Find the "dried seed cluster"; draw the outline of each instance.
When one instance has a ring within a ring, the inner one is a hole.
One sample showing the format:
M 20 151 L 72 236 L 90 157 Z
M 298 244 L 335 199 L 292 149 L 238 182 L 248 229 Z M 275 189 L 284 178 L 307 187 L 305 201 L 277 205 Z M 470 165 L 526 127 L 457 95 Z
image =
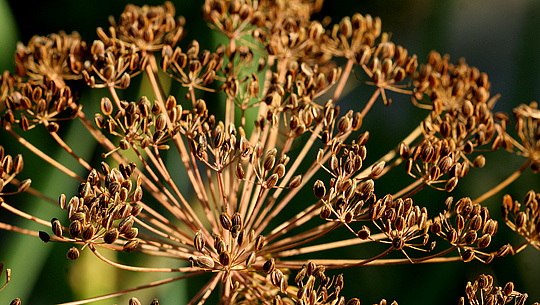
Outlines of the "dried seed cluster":
M 461 60 L 452 64 L 448 56 L 431 51 L 426 64 L 419 64 L 417 56 L 391 41 L 377 16 L 354 14 L 333 24 L 328 20 L 311 20 L 323 1 L 205 0 L 201 12 L 210 27 L 227 37 L 224 44 L 206 50 L 197 40 L 183 43 L 185 18 L 176 16 L 172 2 L 159 6 L 128 6 L 108 29 L 97 28 L 98 40 L 86 44 L 77 33 L 33 37 L 27 45 L 17 45 L 15 75 L 5 71 L 0 77 L 1 126 L 24 147 L 81 183 L 71 198 L 60 195 L 59 206 L 68 213 L 69 225 L 64 227 L 56 217 L 50 221 L 29 217 L 54 233 L 30 232 L 43 240 L 71 243 L 66 256 L 74 261 L 86 247 L 104 262 L 126 270 L 182 273 L 175 280 L 208 273 L 210 280 L 189 302 L 203 304 L 217 290 L 222 304 L 319 304 L 360 305 L 360 299 L 343 297 L 343 276 L 326 276 L 326 269 L 374 264 L 480 260 L 486 264 L 496 257 L 518 253 L 529 244 L 539 249 L 538 195 L 531 190 L 522 205 L 507 195 L 503 202 L 503 218 L 510 228 L 528 240 L 519 248 L 508 243 L 495 252 L 486 251 L 499 226 L 482 202 L 512 181 L 504 181 L 476 200 L 465 197 L 455 203 L 450 196 L 441 214 L 414 195 L 426 187 L 452 194 L 471 169 L 485 167 L 485 154 L 500 148 L 527 158 L 512 180 L 529 167 L 536 173 L 540 168 L 537 103 L 515 108 L 517 139 L 507 133 L 508 115 L 493 110 L 499 95 L 491 95 L 488 76 Z M 393 102 L 388 94 L 411 96 L 412 103 L 429 114 L 395 150 L 372 162 L 368 156 L 370 132 L 362 124 L 378 98 L 387 106 Z M 65 119 L 80 122 L 106 151 L 103 162 L 92 165 L 61 139 L 60 128 Z M 0 201 L 4 209 L 28 219 L 28 215 L 5 202 L 4 196 L 29 190 L 30 179 L 19 182 L 14 178 L 23 168 L 22 155 L 8 156 L 0 145 Z M 18 133 L 43 125 L 55 142 L 89 171 L 86 180 L 30 143 Z M 491 276 L 482 276 L 467 288 L 467 300 L 472 304 L 523 303 L 527 295 L 515 292 L 510 282 L 503 289 L 493 286 Z M 182 265 L 169 268 L 130 266 L 109 260 L 99 252 L 106 249 L 174 258 Z M 369 258 L 311 260 L 309 254 L 353 244 L 360 247 L 377 242 L 387 249 Z M 362 110 L 342 110 L 339 104 L 347 81 L 354 77 L 374 91 Z M 109 90 L 101 99 L 99 113 L 85 113 L 71 90 L 81 85 Z M 147 78 L 151 92 L 147 98 L 118 93 L 134 85 L 134 78 Z M 410 183 L 398 191 L 379 188 L 381 179 L 392 179 L 392 186 Z M 170 81 L 177 82 L 183 99 L 164 91 Z M 407 258 L 387 260 L 385 256 L 397 250 Z M 428 254 L 423 257 L 410 257 L 407 248 Z M 354 236 L 350 239 L 334 231 L 342 227 Z M 17 192 L 4 192 L 8 183 L 18 186 Z M 23 231 L 6 224 L 0 223 L 2 229 Z M 312 185 L 313 197 L 301 191 Z M 401 164 L 400 176 L 391 176 Z M 133 297 L 128 304 L 141 304 Z M 293 282 L 293 270 L 299 270 Z
M 11 155 L 5 153 L 4 147 L 0 144 L 0 202 L 3 202 L 3 196 L 16 194 L 18 193 L 25 192 L 29 188 L 31 184 L 31 180 L 27 179 L 20 182 L 14 178 L 22 171 L 24 167 L 24 163 L 22 155 L 18 154 L 18 155 L 14 157 Z M 16 191 L 6 192 L 5 187 L 9 184 L 13 184 L 17 185 Z
M 466 298 L 462 297 L 459 302 L 460 305 L 469 304 L 493 305 L 516 304 L 523 305 L 528 297 L 527 293 L 521 293 L 514 290 L 514 285 L 511 281 L 504 285 L 504 287 L 494 286 L 493 276 L 481 274 L 473 283 L 468 282 L 465 290 L 466 292 Z M 537 301 L 533 305 L 539 304 Z
M 7 96 L 3 100 L 7 109 L 4 112 L 0 120 L 0 124 L 5 128 L 10 128 L 14 125 L 18 126 L 24 131 L 31 129 L 38 125 L 43 125 L 51 132 L 56 132 L 59 128 L 58 121 L 70 119 L 75 117 L 80 109 L 75 103 L 70 87 L 58 87 L 54 81 L 47 84 L 38 84 L 34 85 L 27 83 L 23 85 L 19 84 L 16 88 L 8 91 Z M 16 76 L 4 75 L 5 77 L 10 78 L 15 82 Z
M 501 214 L 506 224 L 514 231 L 524 237 L 527 241 L 527 243 L 540 250 L 540 214 L 538 204 L 540 197 L 535 191 L 531 190 L 526 195 L 525 199 L 522 204 L 516 200 L 513 200 L 509 194 L 505 195 L 503 201 Z
M 496 256 L 502 256 L 508 253 L 500 250 L 495 253 L 485 253 L 482 249 L 488 247 L 492 239 L 498 228 L 498 222 L 490 217 L 489 210 L 485 207 L 473 202 L 467 197 L 459 199 L 454 205 L 453 198 L 449 197 L 446 201 L 447 210 L 439 216 L 441 217 L 435 221 L 431 227 L 431 232 L 443 238 L 459 250 L 461 257 L 464 262 L 469 262 L 476 259 L 485 263 L 489 263 Z M 456 216 L 452 222 L 450 219 L 452 206 Z
M 110 169 L 106 163 L 102 163 L 102 176 L 95 170 L 90 173 L 85 182 L 81 183 L 78 190 L 78 195 L 73 197 L 68 201 L 63 193 L 60 197 L 59 202 L 60 207 L 68 212 L 69 226 L 65 227 L 61 225 L 60 220 L 54 218 L 50 221 L 52 231 L 61 241 L 82 244 L 122 244 L 121 250 L 129 252 L 135 250 L 139 243 L 138 236 L 138 228 L 134 227 L 135 219 L 144 208 L 140 202 L 143 196 L 140 178 L 134 186 L 130 177 L 135 169 L 135 164 L 120 165 L 119 169 Z M 80 251 L 75 247 L 68 249 L 67 255 L 68 259 L 77 259 Z

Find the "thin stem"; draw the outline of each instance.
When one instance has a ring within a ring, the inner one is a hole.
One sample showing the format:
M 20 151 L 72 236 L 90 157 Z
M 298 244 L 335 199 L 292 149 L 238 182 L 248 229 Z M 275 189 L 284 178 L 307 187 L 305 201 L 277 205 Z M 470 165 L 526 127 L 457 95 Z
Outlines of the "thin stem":
M 479 203 L 484 201 L 497 193 L 503 189 L 517 179 L 524 171 L 524 170 L 528 168 L 531 162 L 531 159 L 527 159 L 527 161 L 517 170 L 509 176 L 503 181 L 491 189 L 486 192 L 482 195 L 474 200 L 473 199 L 473 203 Z
M 354 64 L 354 59 L 350 57 L 347 62 L 344 70 L 338 84 L 337 83 L 336 88 L 334 92 L 333 99 L 335 101 L 337 101 L 341 95 L 351 72 Z
M 160 268 L 142 267 L 138 267 L 126 265 L 114 262 L 110 260 L 105 257 L 95 248 L 93 244 L 88 244 L 89 249 L 100 259 L 106 263 L 111 265 L 117 268 L 127 270 L 141 272 L 193 272 L 198 270 L 193 267 L 167 268 Z
M 417 179 L 412 183 L 407 186 L 396 193 L 392 196 L 395 198 L 403 197 L 404 198 L 413 196 L 415 194 L 427 185 L 423 179 Z
M 61 138 L 56 132 L 50 132 L 51 135 L 62 148 L 72 156 L 84 167 L 89 171 L 92 171 L 93 168 L 83 159 L 73 152 L 73 151 Z
M 17 140 L 21 144 L 33 153 L 42 159 L 67 175 L 83 183 L 85 180 L 80 177 L 75 173 L 58 162 L 50 157 L 46 154 L 30 143 L 13 131 L 9 126 L 4 129 Z
M 172 278 L 160 280 L 144 285 L 119 291 L 113 293 L 78 301 L 59 304 L 60 305 L 76 305 L 87 304 L 91 302 L 95 302 L 123 295 L 130 292 L 137 291 L 144 289 L 156 287 L 165 284 L 184 279 L 205 273 L 203 271 L 199 271 Z

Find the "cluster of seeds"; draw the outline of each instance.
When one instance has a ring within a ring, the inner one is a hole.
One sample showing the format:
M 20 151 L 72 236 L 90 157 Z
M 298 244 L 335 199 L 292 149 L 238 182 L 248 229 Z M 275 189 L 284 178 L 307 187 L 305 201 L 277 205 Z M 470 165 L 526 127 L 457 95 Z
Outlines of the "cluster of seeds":
M 462 296 L 458 304 L 463 305 L 468 304 L 491 305 L 517 304 L 521 305 L 525 304 L 528 295 L 514 290 L 514 283 L 509 282 L 503 286 L 505 287 L 494 286 L 493 276 L 481 274 L 473 283 L 468 282 L 465 290 L 466 292 L 466 298 Z M 540 303 L 536 302 L 532 305 L 537 305 Z
M 24 192 L 30 187 L 31 181 L 29 178 L 20 182 L 16 180 L 16 176 L 23 170 L 24 164 L 23 157 L 19 154 L 14 157 L 11 155 L 5 153 L 4 147 L 0 145 L 0 196 L 10 195 L 19 193 Z M 10 183 L 17 184 L 18 186 L 16 191 L 9 192 L 5 192 L 4 187 Z M 0 198 L 0 202 L 4 202 L 1 196 Z
M 119 42 L 124 43 L 135 48 L 138 53 L 140 51 L 143 63 L 147 60 L 147 53 L 160 50 L 164 45 L 173 46 L 184 36 L 184 28 L 185 20 L 182 16 L 175 19 L 175 10 L 174 6 L 171 2 L 166 1 L 163 6 L 151 6 L 145 5 L 141 7 L 130 4 L 128 4 L 117 22 L 112 18 L 110 18 L 111 26 L 109 29 L 110 34 L 108 36 L 103 29 L 98 28 L 97 33 L 101 40 L 106 44 Z
M 446 200 L 446 211 L 440 214 L 440 218 L 434 221 L 431 227 L 431 232 L 446 240 L 454 247 L 458 249 L 464 262 L 469 262 L 476 259 L 485 263 L 489 263 L 496 256 L 505 256 L 508 252 L 488 253 L 482 252 L 484 248 L 488 247 L 492 239 L 498 228 L 498 222 L 490 217 L 488 209 L 477 203 L 473 203 L 469 197 L 459 199 L 454 205 L 452 196 Z M 453 222 L 450 219 L 452 206 L 456 216 Z
M 66 86 L 62 87 L 58 87 L 55 82 L 50 82 L 46 85 L 42 84 L 33 85 L 30 83 L 23 84 L 20 88 L 8 91 L 6 95 L 2 100 L 7 109 L 4 112 L 1 118 L 1 125 L 5 128 L 10 128 L 14 125 L 18 126 L 24 131 L 31 129 L 38 125 L 43 125 L 51 132 L 56 132 L 59 128 L 57 121 L 71 119 L 75 117 L 80 109 L 76 104 L 70 88 Z
M 503 200 L 501 213 L 504 220 L 509 227 L 510 228 L 522 236 L 527 240 L 527 243 L 540 250 L 540 215 L 539 206 L 540 194 L 538 194 L 532 190 L 527 193 L 522 205 L 518 200 L 513 200 L 510 195 L 505 195 Z
M 184 36 L 185 18 L 176 16 L 171 1 L 159 7 L 127 5 L 117 22 L 112 18 L 109 30 L 97 29 L 99 39 L 88 45 L 77 33 L 33 37 L 27 45 L 19 44 L 15 58 L 17 75 L 4 72 L 0 78 L 1 126 L 22 143 L 28 143 L 10 127 L 19 125 L 23 132 L 43 124 L 59 144 L 90 172 L 85 180 L 30 144 L 26 147 L 73 178 L 82 182 L 71 200 L 61 194 L 59 204 L 68 213 L 69 225 L 64 227 L 59 219 L 32 219 L 51 228 L 54 236 L 39 231 L 40 238 L 74 244 L 67 252 L 68 259 L 78 259 L 81 248 L 89 247 L 102 261 L 127 270 L 185 273 L 174 280 L 208 272 L 213 277 L 189 302 L 204 304 L 213 291 L 220 290 L 222 304 L 360 305 L 360 300 L 342 297 L 343 276 L 326 277 L 324 265 L 306 259 L 295 261 L 288 256 L 331 249 L 337 244 L 382 243 L 388 249 L 368 259 L 325 261 L 333 267 L 347 267 L 373 263 L 397 249 L 412 263 L 452 259 L 488 263 L 494 258 L 516 253 L 530 244 L 539 249 L 538 194 L 529 191 L 523 206 L 507 195 L 503 203 L 503 219 L 528 242 L 517 249 L 508 244 L 493 253 L 485 252 L 499 225 L 490 217 L 488 209 L 466 197 L 454 203 L 451 196 L 446 202 L 446 209 L 436 217 L 429 216 L 427 208 L 411 198 L 425 186 L 451 193 L 471 169 L 485 166 L 484 152 L 503 148 L 527 157 L 526 165 L 536 172 L 540 169 L 538 120 L 540 116 L 536 102 L 515 109 L 519 142 L 506 133 L 509 116 L 492 111 L 499 96 L 491 96 L 488 76 L 461 60 L 452 65 L 447 55 L 431 52 L 426 65 L 418 65 L 417 56 L 391 41 L 388 33 L 383 32 L 380 18 L 356 13 L 333 24 L 328 20 L 312 20 L 312 14 L 320 10 L 322 1 L 226 0 L 205 0 L 202 10 L 203 18 L 228 41 L 212 50 L 202 49 L 196 39 L 182 47 L 176 45 Z M 367 166 L 369 130 L 360 130 L 367 113 L 380 96 L 386 106 L 392 104 L 387 91 L 411 96 L 413 104 L 430 112 L 417 128 L 394 150 Z M 100 173 L 82 159 L 57 135 L 62 120 L 76 118 L 108 152 L 102 157 L 112 156 L 120 165 L 116 169 L 102 161 Z M 467 298 L 471 304 L 522 304 L 527 296 L 514 291 L 511 282 L 503 288 L 494 287 L 491 276 L 482 276 L 467 288 Z M 94 246 L 120 251 L 172 257 L 191 267 L 154 268 L 123 265 L 104 258 Z M 23 168 L 22 156 L 7 156 L 0 145 L 0 196 L 27 191 L 31 180 L 19 182 L 14 178 Z M 95 129 L 75 100 L 69 86 L 76 81 L 94 88 L 107 88 L 110 95 L 101 99 L 101 112 L 94 115 Z M 342 111 L 338 103 L 351 75 L 375 89 L 362 111 Z M 402 162 L 413 182 L 395 194 L 374 192 L 377 181 Z M 131 87 L 133 78 L 147 76 L 154 98 L 120 98 L 117 90 Z M 186 103 L 165 92 L 161 77 L 179 82 Z M 355 237 L 317 244 L 319 239 L 342 226 Z M 165 160 L 176 152 L 186 186 L 175 181 L 178 168 Z M 308 205 L 298 192 L 313 182 L 314 204 Z M 429 234 L 442 238 L 450 246 L 437 253 Z M 210 104 L 208 96 L 222 90 L 223 108 Z M 424 258 L 410 258 L 406 248 L 434 253 Z M 8 205 L 0 198 L 3 208 L 29 219 L 28 215 Z M 15 193 L 2 192 L 8 182 L 19 186 Z M 290 270 L 299 270 L 293 285 L 289 286 Z M 143 189 L 153 197 L 142 203 Z M 442 257 L 456 250 L 456 258 Z M 136 170 L 132 152 L 141 166 Z M 128 304 L 141 304 L 134 297 Z M 326 182 L 320 173 L 330 175 Z M 215 118 L 222 108 L 225 114 Z
M 134 225 L 135 217 L 144 209 L 140 202 L 142 194 L 141 182 L 139 178 L 134 186 L 131 177 L 135 168 L 135 164 L 120 165 L 118 169 L 110 169 L 106 163 L 102 163 L 102 176 L 94 169 L 88 176 L 86 182 L 81 183 L 78 190 L 78 194 L 67 201 L 63 193 L 59 200 L 60 207 L 68 212 L 69 226 L 65 227 L 61 225 L 60 220 L 53 218 L 51 222 L 52 232 L 62 241 L 80 244 L 116 244 L 123 243 L 123 247 L 116 247 L 115 249 L 129 252 L 135 250 L 140 242 L 137 238 L 138 230 Z M 68 250 L 67 257 L 75 260 L 79 255 L 79 251 L 75 246 Z M 46 241 L 50 238 L 43 232 L 40 237 Z M 68 232 L 70 237 L 64 235 L 64 231 Z
M 518 153 L 529 159 L 531 171 L 536 172 L 540 171 L 540 149 L 539 145 L 540 131 L 539 125 L 540 119 L 540 112 L 538 109 L 538 105 L 535 101 L 527 105 L 523 104 L 514 109 L 514 115 L 517 121 L 516 126 L 517 133 L 520 141 L 513 141 L 514 146 L 518 152 Z
M 15 61 L 17 74 L 22 77 L 27 77 L 29 82 L 33 84 L 46 84 L 48 87 L 50 82 L 54 83 L 56 87 L 61 88 L 66 87 L 66 81 L 80 79 L 79 73 L 87 69 L 88 49 L 86 42 L 82 40 L 79 34 L 75 32 L 71 34 L 61 33 L 45 36 L 33 36 L 26 46 L 19 42 L 15 56 Z

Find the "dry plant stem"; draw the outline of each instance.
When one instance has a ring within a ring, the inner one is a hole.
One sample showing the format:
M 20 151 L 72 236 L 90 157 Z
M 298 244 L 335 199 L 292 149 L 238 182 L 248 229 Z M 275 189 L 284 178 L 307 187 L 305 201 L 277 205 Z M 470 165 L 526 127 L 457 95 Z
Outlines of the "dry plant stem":
M 420 136 L 422 135 L 422 129 L 420 125 L 419 125 L 401 142 L 409 146 L 414 141 Z M 397 151 L 399 150 L 399 146 L 392 150 L 391 150 L 382 157 L 375 162 L 374 164 L 384 161 L 386 163 L 390 162 L 394 158 L 397 156 Z M 392 168 L 400 164 L 403 160 L 399 157 L 389 166 L 385 166 L 382 173 L 377 177 L 379 178 L 388 172 Z M 364 170 L 355 177 L 356 179 L 360 179 L 368 176 L 371 170 L 372 165 L 364 168 Z
M 144 289 L 156 287 L 165 284 L 192 277 L 204 273 L 202 270 L 197 272 L 191 273 L 176 277 L 157 281 L 144 285 L 132 288 L 127 289 L 113 293 L 83 300 L 78 301 L 59 304 L 60 305 L 77 305 L 86 304 L 103 300 L 119 296 L 126 294 L 130 292 L 137 291 Z
M 218 273 L 213 276 L 211 281 L 210 281 L 192 298 L 188 304 L 188 305 L 192 305 L 193 304 L 200 298 L 199 302 L 196 304 L 204 304 L 205 301 L 210 295 L 215 288 L 220 278 L 220 274 Z
M 119 97 L 114 87 L 114 84 L 111 84 L 107 86 L 107 87 L 118 109 L 123 113 L 125 111 L 121 104 L 120 98 Z
M 310 137 L 305 144 L 303 148 L 296 158 L 292 166 L 288 169 L 287 173 L 282 180 L 281 186 L 284 187 L 290 180 L 296 172 L 302 161 L 304 161 L 307 154 L 311 149 L 322 129 L 322 125 L 318 125 L 316 129 L 312 133 Z M 266 217 L 259 217 L 263 220 L 262 223 L 256 221 L 255 227 L 266 228 L 269 222 L 289 203 L 293 196 L 288 196 L 279 202 L 279 204 L 272 209 L 272 213 Z M 272 196 L 273 203 L 278 201 L 277 199 L 284 189 L 282 188 L 276 190 Z M 300 189 L 304 182 L 304 180 L 301 186 L 297 187 Z M 294 192 L 294 190 L 290 190 L 290 192 Z
M 73 152 L 72 150 L 63 140 L 56 132 L 50 132 L 51 135 L 62 148 L 71 155 L 83 166 L 89 171 L 91 171 L 92 167 L 83 159 Z
M 46 154 L 30 143 L 13 131 L 9 126 L 4 129 L 17 140 L 21 144 L 33 153 L 51 165 L 55 167 L 67 175 L 81 182 L 86 181 L 80 177 L 72 171 L 50 157 Z
M 51 198 L 47 196 L 35 189 L 31 187 L 29 187 L 25 192 L 37 197 L 50 203 L 51 203 L 56 206 L 58 205 L 58 201 Z M 14 178 L 9 182 L 12 184 L 18 187 L 21 183 L 20 181 L 15 178 Z
M 166 232 L 168 232 L 172 235 L 176 236 L 185 240 L 191 240 L 192 236 L 188 235 L 181 229 L 172 223 L 166 218 L 162 215 L 157 212 L 149 206 L 141 202 L 144 208 L 144 212 L 139 215 L 141 217 L 147 220 L 154 225 L 159 227 Z M 147 213 L 153 217 L 151 217 L 145 214 Z
M 89 243 L 88 247 L 97 257 L 106 263 L 111 265 L 117 268 L 127 270 L 141 272 L 193 272 L 199 269 L 192 267 L 168 268 L 159 268 L 139 267 L 131 266 L 118 263 L 110 260 L 105 257 L 95 248 L 93 244 Z
M 373 94 L 369 101 L 368 102 L 364 107 L 361 113 L 361 117 L 364 118 L 371 108 L 377 99 L 380 94 L 382 89 L 381 88 L 377 88 L 377 89 Z
M 188 150 L 187 150 L 183 141 L 179 134 L 177 133 L 172 138 L 178 151 L 192 185 L 194 188 L 196 194 L 201 203 L 203 202 L 207 202 L 206 193 L 204 190 L 203 183 L 201 179 L 197 179 L 194 172 L 194 167 L 191 165 L 189 156 L 190 154 Z M 161 108 L 165 110 L 166 109 L 164 100 L 163 95 L 160 91 L 157 79 L 157 77 L 153 71 L 157 65 L 155 58 L 151 53 L 149 56 L 149 62 L 150 64 L 146 66 L 146 71 L 150 81 L 152 87 L 156 95 L 157 100 Z M 169 116 L 166 114 L 166 120 L 169 130 L 173 130 L 173 126 Z
M 147 224 L 135 216 L 134 221 L 151 232 L 155 233 L 157 235 L 178 243 L 185 245 L 188 245 L 189 240 L 182 240 L 176 237 L 169 234 L 165 233 L 162 231 Z
M 479 197 L 473 200 L 473 203 L 479 203 L 484 201 L 497 193 L 506 187 L 518 178 L 530 165 L 532 160 L 529 158 L 521 167 L 509 176 L 503 181 L 497 185 L 493 188 L 489 190 Z
M 173 206 L 170 207 L 171 212 L 175 214 L 176 217 L 188 223 L 195 232 L 198 228 L 202 228 L 203 226 L 199 219 L 196 215 L 187 201 L 183 196 L 176 186 L 176 185 L 172 180 L 166 168 L 162 162 L 161 163 L 161 158 L 155 158 L 154 154 L 149 150 L 151 149 L 146 148 L 145 151 L 147 155 L 158 170 L 167 183 L 173 190 L 176 195 L 180 200 L 184 207 L 180 205 L 172 194 L 162 185 L 160 181 L 155 174 L 153 176 L 156 182 L 161 187 L 163 192 L 169 197 L 179 211 L 175 211 Z M 141 156 L 140 157 L 141 161 L 145 163 L 145 168 L 151 172 L 151 169 Z M 189 216 L 189 219 L 186 219 L 186 216 Z M 187 209 L 187 214 L 185 210 L 185 209 Z
M 415 194 L 422 189 L 427 185 L 423 178 L 419 178 L 421 179 L 416 179 L 415 181 L 399 191 L 393 195 L 393 198 L 398 198 L 400 197 L 405 198 L 413 196 Z
M 344 240 L 322 244 L 318 244 L 318 245 L 295 249 L 278 252 L 272 256 L 276 258 L 279 257 L 288 257 L 302 254 L 311 253 L 327 250 L 340 248 L 348 246 L 351 246 L 359 244 L 371 242 L 369 239 L 363 240 L 359 238 L 353 238 Z M 382 233 L 378 233 L 378 234 L 370 236 L 371 239 L 380 239 L 386 236 Z
M 341 260 L 337 259 L 314 260 L 310 260 L 317 264 L 325 265 L 326 269 L 332 269 L 345 268 L 366 265 L 377 266 L 388 265 L 409 264 L 412 262 L 413 264 L 420 263 L 438 263 L 449 262 L 462 261 L 462 258 L 458 256 L 454 257 L 441 257 L 449 253 L 457 248 L 455 245 L 438 253 L 423 258 L 408 260 L 410 259 L 381 259 L 381 257 L 385 256 L 395 249 L 391 247 L 380 254 L 372 258 L 358 262 L 358 260 L 349 260 L 345 259 Z M 296 265 L 302 263 L 302 261 L 280 261 L 278 264 L 276 261 L 276 266 L 287 268 L 292 268 Z
M 353 58 L 349 58 L 346 64 L 345 68 L 339 81 L 334 92 L 333 98 L 334 102 L 338 100 L 342 93 L 351 72 L 354 64 L 354 60 Z
M 239 274 L 235 273 L 230 274 L 232 275 L 233 279 L 241 284 L 242 284 L 253 294 L 258 298 L 260 299 L 264 299 L 264 297 L 263 297 L 258 289 L 262 288 L 258 281 L 253 277 L 258 275 L 254 273 L 252 277 L 252 274 L 246 274 L 242 276 L 238 276 L 238 275 Z M 264 283 L 264 277 L 263 279 L 262 283 L 263 281 Z
M 514 255 L 520 252 L 529 246 L 532 243 L 529 241 L 527 241 L 525 242 L 520 245 L 516 247 L 514 247 Z
M 13 207 L 2 200 L 1 204 L 0 202 L 0 207 L 4 208 L 12 213 L 21 217 L 35 222 L 48 227 L 51 227 L 51 223 L 50 221 L 46 221 L 39 218 L 33 216 Z
M 327 222 L 307 231 L 300 233 L 290 237 L 285 238 L 276 243 L 267 245 L 261 252 L 261 254 L 274 252 L 286 250 L 296 247 L 311 241 L 319 238 L 327 234 L 337 228 L 342 223 L 338 222 L 334 223 L 330 222 Z
M 10 282 L 11 278 L 11 269 L 6 269 L 6 281 L 4 285 L 0 287 L 0 291 L 2 291 L 7 285 Z
M 371 258 L 359 261 L 357 259 L 356 262 L 350 263 L 342 263 L 344 262 L 339 263 L 339 260 L 334 260 L 332 259 L 328 260 L 324 259 L 320 260 L 308 260 L 313 262 L 318 265 L 324 265 L 328 269 L 333 269 L 353 267 L 365 265 L 369 264 L 371 262 L 377 261 L 383 257 L 394 251 L 394 247 L 390 247 L 378 255 Z M 285 262 L 276 262 L 276 267 L 283 268 L 294 268 L 290 262 L 292 261 L 287 261 Z M 295 269 L 298 269 L 298 266 L 301 266 L 303 261 L 295 261 L 297 266 Z
M 22 228 L 8 224 L 1 222 L 0 223 L 0 229 L 8 231 L 12 231 L 18 233 L 24 234 L 30 236 L 38 237 L 39 239 L 39 232 Z M 58 241 L 62 241 L 61 239 L 56 236 L 50 236 L 51 240 Z
M 313 210 L 319 207 L 323 203 L 319 202 L 308 207 L 301 212 L 297 214 L 294 218 L 284 223 L 273 230 L 267 237 L 268 240 L 271 240 L 280 236 L 287 233 L 291 229 L 300 225 L 306 222 L 310 219 L 308 216 Z M 315 160 L 307 172 L 303 175 L 302 179 L 302 183 L 296 188 L 287 193 L 287 195 L 281 200 L 280 205 L 281 206 L 283 202 L 289 202 L 297 194 L 299 190 L 303 188 L 306 183 L 311 179 L 320 168 L 320 164 Z M 323 164 L 329 159 L 331 155 L 326 146 L 326 152 L 321 160 L 321 164 Z M 277 215 L 275 208 L 267 218 L 267 222 L 269 221 Z M 263 231 L 260 228 L 258 231 L 259 232 Z

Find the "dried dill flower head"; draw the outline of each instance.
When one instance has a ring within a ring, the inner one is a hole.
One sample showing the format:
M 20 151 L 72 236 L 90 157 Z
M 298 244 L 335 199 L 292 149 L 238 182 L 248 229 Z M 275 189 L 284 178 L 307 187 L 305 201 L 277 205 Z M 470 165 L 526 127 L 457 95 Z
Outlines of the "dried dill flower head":
M 494 286 L 494 280 L 492 276 L 482 274 L 472 283 L 468 281 L 466 288 L 466 298 L 462 297 L 459 302 L 460 305 L 465 304 L 498 304 L 502 305 L 507 304 L 524 304 L 528 296 L 526 293 L 521 293 L 514 290 L 514 283 L 510 282 L 506 283 L 504 287 Z M 537 301 L 533 305 L 539 304 Z
M 38 236 L 45 242 L 66 244 L 66 259 L 77 261 L 83 251 L 92 253 L 103 263 L 132 272 L 169 273 L 169 278 L 139 284 L 136 288 L 75 302 L 82 304 L 194 277 L 205 278 L 205 282 L 189 293 L 189 304 L 360 304 L 360 296 L 344 296 L 344 277 L 338 269 L 409 263 L 489 262 L 520 251 L 529 245 L 538 248 L 538 195 L 530 191 L 523 206 L 506 195 L 503 202 L 503 220 L 527 241 L 522 245 L 493 248 L 498 222 L 482 202 L 501 191 L 527 168 L 538 171 L 536 103 L 515 108 L 518 141 L 506 132 L 510 116 L 494 111 L 499 95 L 492 95 L 488 76 L 461 60 L 453 64 L 448 56 L 431 51 L 425 64 L 419 63 L 418 56 L 391 41 L 377 16 L 355 14 L 335 22 L 314 20 L 313 14 L 321 9 L 321 1 L 282 1 L 206 0 L 202 6 L 202 19 L 225 38 L 222 45 L 206 47 L 196 40 L 183 42 L 185 19 L 177 16 L 171 1 L 159 6 L 127 5 L 123 13 L 107 29 L 97 28 L 98 40 L 86 43 L 77 33 L 36 36 L 26 45 L 20 43 L 16 51 L 17 75 L 6 72 L 1 76 L 1 125 L 7 134 L 36 156 L 78 182 L 78 187 L 64 190 L 57 201 L 14 177 L 23 170 L 22 156 L 10 157 L 1 149 L 1 208 L 47 227 L 37 232 L 0 223 L 0 228 Z M 370 157 L 378 141 L 363 124 L 379 100 L 391 107 L 394 93 L 412 100 L 407 106 L 425 113 L 415 129 L 385 155 Z M 501 148 L 527 158 L 526 163 L 513 175 L 476 198 L 461 196 L 454 202 L 453 196 L 472 168 L 480 170 L 487 166 L 485 155 Z M 467 285 L 467 300 L 472 304 L 503 304 L 513 301 L 521 305 L 527 295 L 515 292 L 511 283 L 502 288 L 493 286 L 493 277 L 484 275 Z M 25 191 L 45 200 L 57 202 L 61 211 L 49 221 L 26 213 L 4 198 Z M 99 154 L 87 160 L 79 155 L 77 146 L 64 139 L 61 131 L 67 119 L 85 128 L 84 137 L 102 146 Z M 77 163 L 54 158 L 24 138 L 39 125 L 46 126 L 46 134 Z M 361 109 L 346 109 L 340 104 L 347 81 L 355 79 L 366 86 L 372 96 L 357 103 Z M 97 101 L 75 101 L 82 85 L 101 95 Z M 127 252 L 141 260 L 123 260 L 123 256 L 107 255 L 108 251 Z M 155 267 L 154 257 L 168 258 L 165 266 Z M 428 198 L 416 195 L 429 188 L 435 195 Z M 142 82 L 148 85 L 144 95 L 135 89 Z M 341 250 L 347 246 L 357 246 L 352 254 Z M 79 165 L 86 171 L 82 177 L 76 172 Z M 127 303 L 142 304 L 135 296 Z
M 17 74 L 21 76 L 27 77 L 29 82 L 37 84 L 46 84 L 53 82 L 56 87 L 63 88 L 66 80 L 74 80 L 80 78 L 79 72 L 86 69 L 86 62 L 88 54 L 88 48 L 86 42 L 82 40 L 81 36 L 77 33 L 68 34 L 62 32 L 46 36 L 33 36 L 26 46 L 19 42 L 17 48 L 15 59 Z

